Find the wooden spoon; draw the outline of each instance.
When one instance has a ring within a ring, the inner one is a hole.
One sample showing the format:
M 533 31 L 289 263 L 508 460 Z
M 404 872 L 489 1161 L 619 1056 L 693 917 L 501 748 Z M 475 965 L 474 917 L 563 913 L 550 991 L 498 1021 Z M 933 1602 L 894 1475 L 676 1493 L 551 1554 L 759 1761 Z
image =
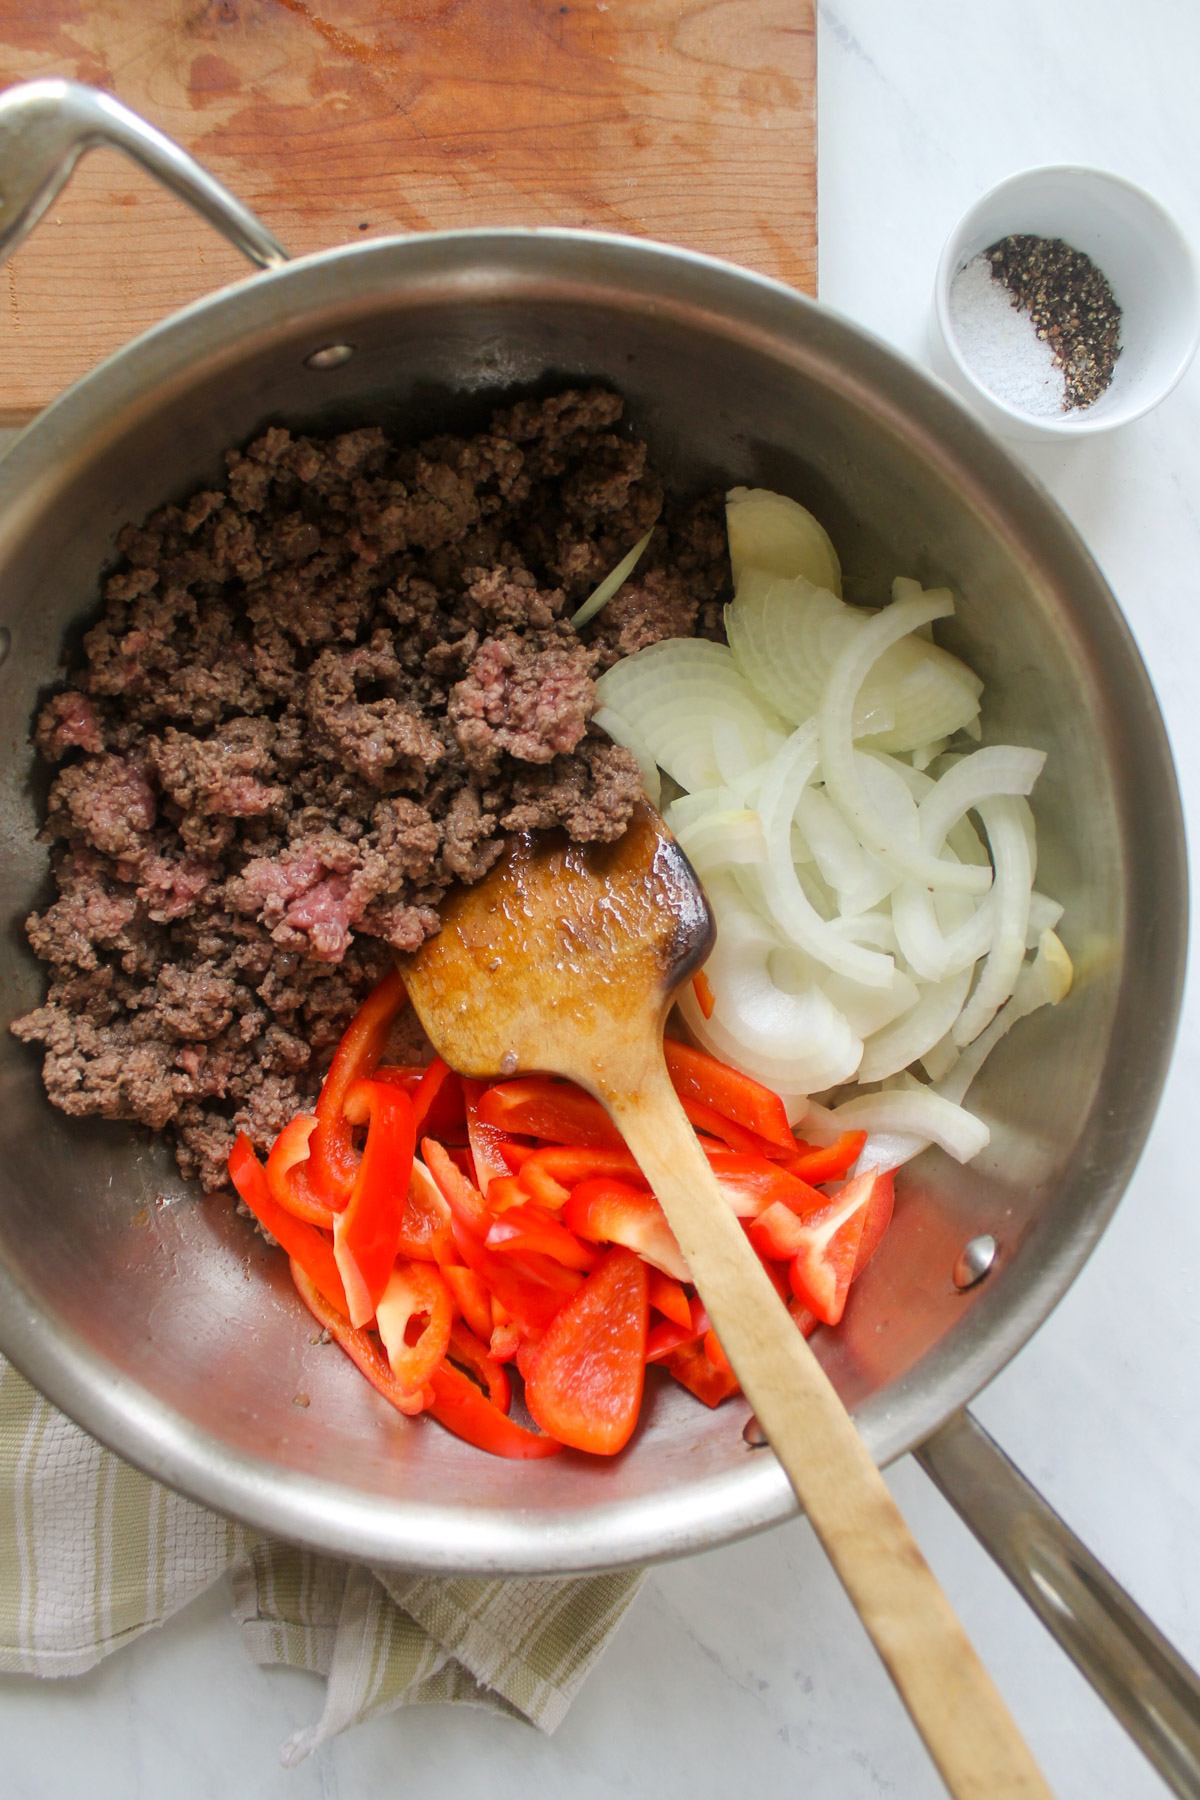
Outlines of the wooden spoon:
M 450 1066 L 470 1078 L 496 1078 L 537 1071 L 567 1076 L 604 1103 L 663 1206 L 717 1334 L 761 1425 L 952 1794 L 966 1800 L 1050 1795 L 1002 1700 L 966 1637 L 824 1371 L 783 1307 L 715 1178 L 670 1084 L 662 1051 L 663 1024 L 678 988 L 700 967 L 714 940 L 713 922 L 695 874 L 656 813 L 644 804 L 615 845 L 570 845 L 559 833 L 516 836 L 486 878 L 445 898 L 440 932 L 413 955 L 398 959 L 411 999 L 432 1044 Z

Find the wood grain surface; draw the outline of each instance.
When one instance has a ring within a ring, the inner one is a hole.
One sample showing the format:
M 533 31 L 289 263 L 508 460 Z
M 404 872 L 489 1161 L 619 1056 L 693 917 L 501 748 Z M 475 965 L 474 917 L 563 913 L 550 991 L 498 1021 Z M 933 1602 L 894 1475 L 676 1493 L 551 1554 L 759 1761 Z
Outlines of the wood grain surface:
M 54 73 L 109 89 L 189 149 L 261 216 L 294 254 L 363 236 L 484 224 L 555 224 L 646 234 L 741 262 L 814 293 L 816 284 L 815 55 L 814 0 L 236 0 L 0 0 L 0 86 Z M 115 152 L 89 153 L 51 211 L 3 271 L 8 303 L 0 309 L 0 424 L 22 423 L 104 355 L 184 303 L 246 273 L 246 265 L 219 237 Z

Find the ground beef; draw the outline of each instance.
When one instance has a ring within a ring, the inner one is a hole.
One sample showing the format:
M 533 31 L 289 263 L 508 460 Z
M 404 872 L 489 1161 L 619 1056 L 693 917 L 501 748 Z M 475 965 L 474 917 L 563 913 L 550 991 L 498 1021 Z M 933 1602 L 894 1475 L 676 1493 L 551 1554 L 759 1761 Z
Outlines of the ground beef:
M 578 840 L 619 838 L 641 789 L 634 759 L 590 727 L 596 675 L 618 658 L 668 635 L 717 635 L 729 577 L 720 493 L 685 502 L 667 494 L 642 445 L 621 429 L 622 400 L 606 390 L 571 391 L 507 408 L 480 435 L 399 447 L 373 426 L 321 441 L 274 428 L 227 458 L 227 481 L 122 529 L 100 616 L 85 637 L 85 660 L 41 709 L 33 739 L 55 774 L 43 837 L 53 845 L 54 897 L 26 922 L 30 943 L 51 973 L 47 1001 L 12 1029 L 42 1046 L 49 1097 L 67 1112 L 130 1119 L 172 1135 L 181 1169 L 210 1189 L 226 1184 L 226 1157 L 239 1128 L 263 1150 L 296 1110 L 310 1104 L 344 1025 L 397 949 L 413 950 L 438 927 L 437 907 L 450 882 L 479 880 L 500 855 L 505 832 L 560 826 Z M 580 636 L 568 619 L 593 586 L 653 527 L 635 577 Z

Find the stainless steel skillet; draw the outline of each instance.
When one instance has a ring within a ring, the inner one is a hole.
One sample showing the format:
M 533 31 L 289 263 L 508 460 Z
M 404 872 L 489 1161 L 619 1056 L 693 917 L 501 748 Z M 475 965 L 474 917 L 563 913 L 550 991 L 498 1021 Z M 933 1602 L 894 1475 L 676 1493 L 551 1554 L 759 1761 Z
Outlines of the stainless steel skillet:
M 781 487 L 810 503 L 838 542 L 857 598 L 878 598 L 898 568 L 958 592 L 957 644 L 987 681 L 989 735 L 1049 750 L 1038 806 L 1042 883 L 1067 905 L 1063 931 L 1081 976 L 1069 1001 L 1006 1039 L 971 1096 L 993 1128 L 993 1147 L 966 1171 L 931 1154 L 909 1170 L 896 1223 L 824 1360 L 879 1461 L 913 1450 L 1181 1793 L 1200 1794 L 1200 1693 L 1187 1669 L 961 1409 L 1034 1331 L 1084 1263 L 1125 1187 L 1149 1127 L 1169 1059 L 1181 994 L 1187 905 L 1183 831 L 1174 771 L 1150 685 L 1109 589 L 1062 516 L 955 403 L 887 348 L 776 283 L 664 246 L 570 232 L 465 232 L 358 244 L 290 263 L 267 231 L 176 148 L 104 94 L 47 81 L 0 98 L 0 230 L 10 251 L 90 144 L 115 143 L 166 180 L 266 270 L 189 308 L 111 358 L 48 409 L 0 465 L 0 742 L 6 933 L 0 971 L 7 1019 L 37 1002 L 42 984 L 18 926 L 45 883 L 29 725 L 70 626 L 90 609 L 119 524 L 220 475 L 222 451 L 271 421 L 326 430 L 374 419 L 406 436 L 473 426 L 509 391 L 595 378 L 620 388 L 657 461 L 682 488 L 717 479 Z M 0 1053 L 0 1348 L 78 1422 L 145 1469 L 214 1507 L 332 1553 L 432 1570 L 565 1571 L 685 1554 L 781 1520 L 793 1501 L 770 1455 L 750 1451 L 730 1408 L 706 1416 L 683 1393 L 658 1392 L 637 1440 L 613 1466 L 493 1467 L 442 1435 L 384 1415 L 354 1377 L 313 1348 L 268 1254 L 224 1205 L 186 1192 L 158 1145 L 119 1126 L 66 1120 L 44 1102 L 35 1059 L 5 1034 Z M 290 1402 L 302 1386 L 313 1402 L 302 1416 Z

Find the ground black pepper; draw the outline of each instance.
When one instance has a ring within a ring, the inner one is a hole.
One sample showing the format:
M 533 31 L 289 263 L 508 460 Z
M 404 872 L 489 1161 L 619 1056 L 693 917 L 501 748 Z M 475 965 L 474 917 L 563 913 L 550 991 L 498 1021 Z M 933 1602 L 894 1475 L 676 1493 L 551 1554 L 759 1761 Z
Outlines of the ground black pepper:
M 1062 240 L 1017 233 L 1000 240 L 984 251 L 995 278 L 1008 289 L 1018 310 L 1028 311 L 1038 337 L 1050 344 L 1065 381 L 1064 410 L 1089 407 L 1110 386 L 1120 348 L 1120 308 L 1105 277 L 1091 259 Z

